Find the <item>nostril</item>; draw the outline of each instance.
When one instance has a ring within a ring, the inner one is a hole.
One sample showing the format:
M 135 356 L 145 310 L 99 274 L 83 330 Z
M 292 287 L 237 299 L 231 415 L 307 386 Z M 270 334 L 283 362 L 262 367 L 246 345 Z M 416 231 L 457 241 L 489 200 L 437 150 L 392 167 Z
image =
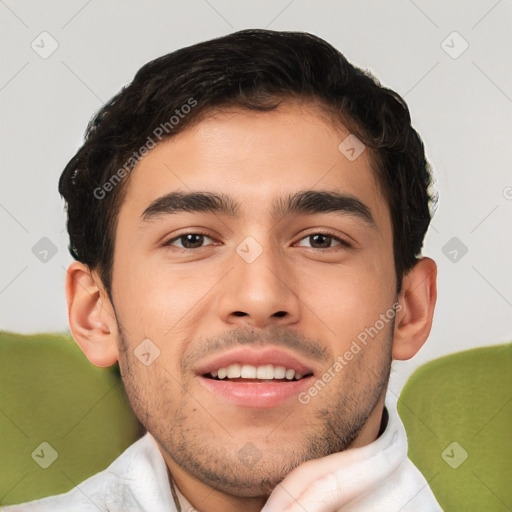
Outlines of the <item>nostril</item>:
M 286 311 L 279 311 L 277 312 L 272 316 L 279 317 L 279 318 L 285 316 L 287 314 Z
M 247 314 L 247 313 L 239 311 L 235 311 L 233 314 L 238 317 L 242 316 L 246 316 Z

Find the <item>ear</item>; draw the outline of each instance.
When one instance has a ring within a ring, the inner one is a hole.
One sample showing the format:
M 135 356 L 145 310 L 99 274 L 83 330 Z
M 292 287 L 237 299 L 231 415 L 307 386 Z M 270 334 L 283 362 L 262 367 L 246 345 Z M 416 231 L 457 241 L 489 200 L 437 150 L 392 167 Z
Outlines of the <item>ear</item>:
M 95 365 L 101 367 L 110 366 L 118 360 L 117 327 L 114 308 L 111 303 L 98 275 L 90 270 L 84 263 L 74 262 L 68 267 L 66 279 L 66 295 L 68 307 L 68 317 L 71 334 L 86 356 Z
M 393 359 L 406 360 L 414 356 L 424 344 L 427 339 L 431 329 L 437 294 L 436 280 L 437 276 L 437 265 L 431 258 L 423 257 L 416 264 L 403 278 L 402 285 L 402 290 L 399 296 L 398 301 L 401 307 L 396 316 L 392 354 Z

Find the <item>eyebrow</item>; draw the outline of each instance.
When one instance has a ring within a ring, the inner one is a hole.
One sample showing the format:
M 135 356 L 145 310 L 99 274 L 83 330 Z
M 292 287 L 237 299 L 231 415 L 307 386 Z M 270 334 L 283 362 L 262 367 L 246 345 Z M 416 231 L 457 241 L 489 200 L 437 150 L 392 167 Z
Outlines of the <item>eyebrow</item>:
M 344 216 L 349 215 L 364 221 L 369 227 L 376 228 L 376 223 L 368 206 L 354 196 L 330 191 L 319 191 L 307 190 L 291 194 L 285 198 L 280 198 L 273 204 L 271 215 L 274 220 L 294 214 L 312 215 L 322 213 L 336 213 Z M 186 193 L 174 191 L 154 200 L 142 213 L 142 222 L 150 222 L 158 217 L 186 212 L 191 213 L 209 213 L 236 218 L 240 216 L 240 204 L 231 197 L 222 193 L 203 192 L 199 191 Z

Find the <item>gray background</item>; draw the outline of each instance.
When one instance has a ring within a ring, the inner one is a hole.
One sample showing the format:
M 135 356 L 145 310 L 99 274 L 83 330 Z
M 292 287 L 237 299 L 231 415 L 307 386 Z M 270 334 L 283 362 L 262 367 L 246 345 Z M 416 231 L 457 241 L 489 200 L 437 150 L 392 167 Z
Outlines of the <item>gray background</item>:
M 27 333 L 68 329 L 64 289 L 65 271 L 72 258 L 68 255 L 63 204 L 56 190 L 61 170 L 80 145 L 87 121 L 98 108 L 130 80 L 145 62 L 183 46 L 245 28 L 309 31 L 322 37 L 342 51 L 350 61 L 373 72 L 382 82 L 404 96 L 412 112 L 413 122 L 425 142 L 428 156 L 433 166 L 440 200 L 423 252 L 437 261 L 439 269 L 439 298 L 430 340 L 412 361 L 395 363 L 390 386 L 397 394 L 406 378 L 418 365 L 445 354 L 479 346 L 500 343 L 512 339 L 512 183 L 511 162 L 512 108 L 512 23 L 511 0 L 449 1 L 269 1 L 200 0 L 186 1 L 110 1 L 92 0 L 26 1 L 0 0 L 0 33 L 2 53 L 0 84 L 1 131 L 0 248 L 0 328 Z

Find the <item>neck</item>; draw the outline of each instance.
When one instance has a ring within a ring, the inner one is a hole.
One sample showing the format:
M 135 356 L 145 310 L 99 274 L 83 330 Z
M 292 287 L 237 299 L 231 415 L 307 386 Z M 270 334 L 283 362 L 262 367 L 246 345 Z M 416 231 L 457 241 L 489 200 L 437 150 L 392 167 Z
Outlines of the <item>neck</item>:
M 232 496 L 220 491 L 205 484 L 186 472 L 178 465 L 174 461 L 169 462 L 165 456 L 169 471 L 169 477 L 171 488 L 173 479 L 180 493 L 193 505 L 194 509 L 188 509 L 180 500 L 182 512 L 219 512 L 238 512 L 243 509 L 246 512 L 260 512 L 268 498 L 267 496 L 252 498 Z

